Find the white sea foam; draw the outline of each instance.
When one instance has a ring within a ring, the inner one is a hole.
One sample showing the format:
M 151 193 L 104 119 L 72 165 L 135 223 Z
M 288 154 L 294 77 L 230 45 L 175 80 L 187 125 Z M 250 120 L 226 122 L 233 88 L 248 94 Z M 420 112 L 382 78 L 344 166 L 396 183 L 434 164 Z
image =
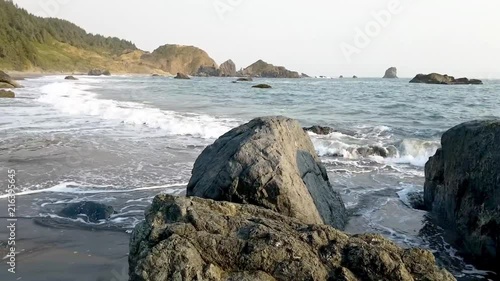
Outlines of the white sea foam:
M 435 154 L 440 145 L 439 141 L 427 141 L 415 139 L 404 139 L 398 148 L 400 155 L 401 156 L 393 158 L 385 159 L 390 163 L 397 163 L 399 164 L 404 163 L 408 163 L 415 166 L 424 167 L 429 158 Z
M 96 87 L 77 83 L 52 83 L 39 88 L 42 94 L 38 99 L 39 102 L 49 104 L 64 113 L 72 115 L 87 116 L 93 116 L 107 120 L 122 122 L 126 124 L 145 126 L 152 128 L 157 128 L 165 131 L 171 135 L 191 135 L 197 137 L 209 139 L 217 138 L 238 124 L 235 120 L 218 118 L 209 115 L 181 113 L 173 111 L 161 110 L 141 103 L 110 100 L 98 98 L 98 94 L 88 91 Z
M 107 186 L 96 187 L 74 182 L 63 182 L 52 187 L 44 189 L 32 190 L 28 190 L 20 192 L 15 194 L 16 197 L 35 194 L 42 193 L 58 193 L 81 194 L 89 194 L 112 193 L 128 193 L 138 191 L 150 190 L 159 189 L 164 189 L 165 193 L 177 195 L 184 191 L 184 187 L 188 184 L 186 183 L 170 184 L 166 185 L 145 187 L 129 189 L 114 189 Z M 0 199 L 7 198 L 12 195 L 8 194 L 0 195 Z

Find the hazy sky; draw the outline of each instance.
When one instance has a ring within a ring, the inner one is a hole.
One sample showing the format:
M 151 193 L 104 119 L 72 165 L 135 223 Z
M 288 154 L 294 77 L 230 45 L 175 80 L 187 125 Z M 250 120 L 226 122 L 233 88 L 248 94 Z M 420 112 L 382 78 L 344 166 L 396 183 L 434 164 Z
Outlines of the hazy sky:
M 354 0 L 176 0 L 13 0 L 20 6 L 37 15 L 57 17 L 69 20 L 90 32 L 123 38 L 134 42 L 139 48 L 150 51 L 163 44 L 178 44 L 193 45 L 203 49 L 220 64 L 230 58 L 234 60 L 238 68 L 247 66 L 259 59 L 312 75 L 379 77 L 391 66 L 397 66 L 401 77 L 412 77 L 418 73 L 439 72 L 457 76 L 464 76 L 480 78 L 500 78 L 500 1 L 496 0 Z

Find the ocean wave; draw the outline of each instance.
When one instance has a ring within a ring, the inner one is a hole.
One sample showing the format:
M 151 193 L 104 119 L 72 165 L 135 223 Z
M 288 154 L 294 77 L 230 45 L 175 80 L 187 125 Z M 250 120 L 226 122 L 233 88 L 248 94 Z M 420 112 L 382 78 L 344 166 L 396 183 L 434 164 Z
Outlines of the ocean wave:
M 52 105 L 61 112 L 72 115 L 94 116 L 107 120 L 118 121 L 125 124 L 146 126 L 163 130 L 172 135 L 188 135 L 201 138 L 210 139 L 216 138 L 223 134 L 238 124 L 237 120 L 218 118 L 207 115 L 199 114 L 181 113 L 173 111 L 161 110 L 144 104 L 133 102 L 127 102 L 103 99 L 98 98 L 98 94 L 88 91 L 95 88 L 95 86 L 79 84 L 80 83 L 52 83 L 39 88 L 42 94 L 38 99 L 39 102 Z
M 380 126 L 370 129 L 363 128 L 364 133 L 358 133 L 354 136 L 344 134 L 336 132 L 326 136 L 318 136 L 310 133 L 314 145 L 319 156 L 325 157 L 333 157 L 349 159 L 354 159 L 369 158 L 379 163 L 394 164 L 409 164 L 414 166 L 423 167 L 430 157 L 434 155 L 436 151 L 440 146 L 440 142 L 438 141 L 415 139 L 404 139 L 400 141 L 395 141 L 386 133 L 390 131 L 390 127 Z

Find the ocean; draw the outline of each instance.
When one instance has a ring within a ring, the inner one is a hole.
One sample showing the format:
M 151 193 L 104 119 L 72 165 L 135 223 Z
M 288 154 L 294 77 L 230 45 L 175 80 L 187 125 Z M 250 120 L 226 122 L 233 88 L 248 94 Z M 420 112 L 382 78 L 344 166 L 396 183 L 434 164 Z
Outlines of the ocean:
M 63 76 L 47 76 L 21 81 L 25 88 L 16 89 L 17 99 L 0 99 L 0 174 L 7 178 L 7 169 L 16 169 L 19 190 L 17 195 L 25 204 L 18 207 L 18 216 L 27 217 L 49 216 L 58 220 L 57 212 L 67 203 L 89 200 L 109 204 L 118 211 L 109 221 L 102 221 L 97 225 L 116 228 L 129 233 L 143 217 L 143 213 L 156 194 L 163 193 L 178 195 L 184 194 L 194 161 L 204 148 L 225 132 L 258 116 L 281 115 L 297 119 L 305 126 L 318 125 L 333 127 L 337 132 L 324 136 L 310 134 L 316 149 L 327 169 L 333 188 L 339 191 L 352 215 L 346 233 L 380 233 L 403 247 L 424 247 L 434 252 L 439 263 L 463 280 L 488 279 L 492 274 L 477 269 L 463 260 L 454 248 L 444 241 L 443 231 L 429 220 L 426 212 L 410 208 L 408 193 L 423 191 L 425 162 L 439 149 L 441 133 L 452 127 L 469 120 L 500 117 L 500 80 L 486 80 L 484 85 L 457 86 L 410 84 L 408 79 L 257 79 L 253 82 L 232 83 L 233 78 L 195 78 L 191 80 L 176 80 L 171 78 L 126 76 L 94 77 L 81 76 L 78 81 L 65 81 Z M 252 84 L 269 83 L 273 89 L 252 89 Z M 373 147 L 380 148 L 388 153 L 385 158 L 373 152 Z M 6 200 L 6 191 L 1 189 L 0 200 Z M 85 220 L 79 219 L 67 223 L 86 224 Z

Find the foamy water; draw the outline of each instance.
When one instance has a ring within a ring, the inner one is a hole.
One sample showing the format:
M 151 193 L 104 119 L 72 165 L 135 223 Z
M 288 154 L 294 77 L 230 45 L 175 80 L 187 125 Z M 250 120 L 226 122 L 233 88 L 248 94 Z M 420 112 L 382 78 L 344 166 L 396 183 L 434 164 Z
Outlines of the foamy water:
M 487 80 L 485 85 L 448 87 L 439 85 L 411 85 L 407 80 L 355 79 L 261 79 L 255 82 L 273 84 L 273 90 L 254 90 L 249 83 L 231 83 L 232 79 L 210 78 L 181 81 L 168 78 L 136 77 L 82 77 L 77 81 L 64 81 L 62 75 L 22 81 L 25 87 L 16 91 L 18 99 L 0 101 L 0 174 L 11 168 L 18 171 L 19 185 L 17 196 L 29 205 L 20 211 L 22 216 L 48 216 L 59 221 L 58 211 L 68 203 L 90 200 L 112 205 L 118 212 L 108 221 L 101 221 L 100 225 L 113 225 L 129 232 L 143 217 L 143 213 L 157 193 L 182 195 L 189 180 L 193 163 L 204 148 L 228 130 L 257 116 L 284 115 L 298 119 L 304 126 L 324 125 L 333 127 L 337 132 L 325 136 L 309 134 L 327 169 L 333 187 L 341 193 L 348 209 L 353 215 L 346 231 L 353 233 L 373 232 L 382 234 L 405 247 L 424 247 L 434 251 L 439 261 L 458 277 L 479 278 L 488 274 L 465 263 L 452 247 L 443 240 L 442 231 L 427 220 L 425 212 L 411 209 L 407 194 L 423 191 L 424 165 L 440 146 L 439 138 L 445 130 L 464 121 L 497 116 L 500 108 L 500 82 Z M 5 200 L 6 192 L 0 189 L 0 200 Z M 72 223 L 86 224 L 80 218 Z

